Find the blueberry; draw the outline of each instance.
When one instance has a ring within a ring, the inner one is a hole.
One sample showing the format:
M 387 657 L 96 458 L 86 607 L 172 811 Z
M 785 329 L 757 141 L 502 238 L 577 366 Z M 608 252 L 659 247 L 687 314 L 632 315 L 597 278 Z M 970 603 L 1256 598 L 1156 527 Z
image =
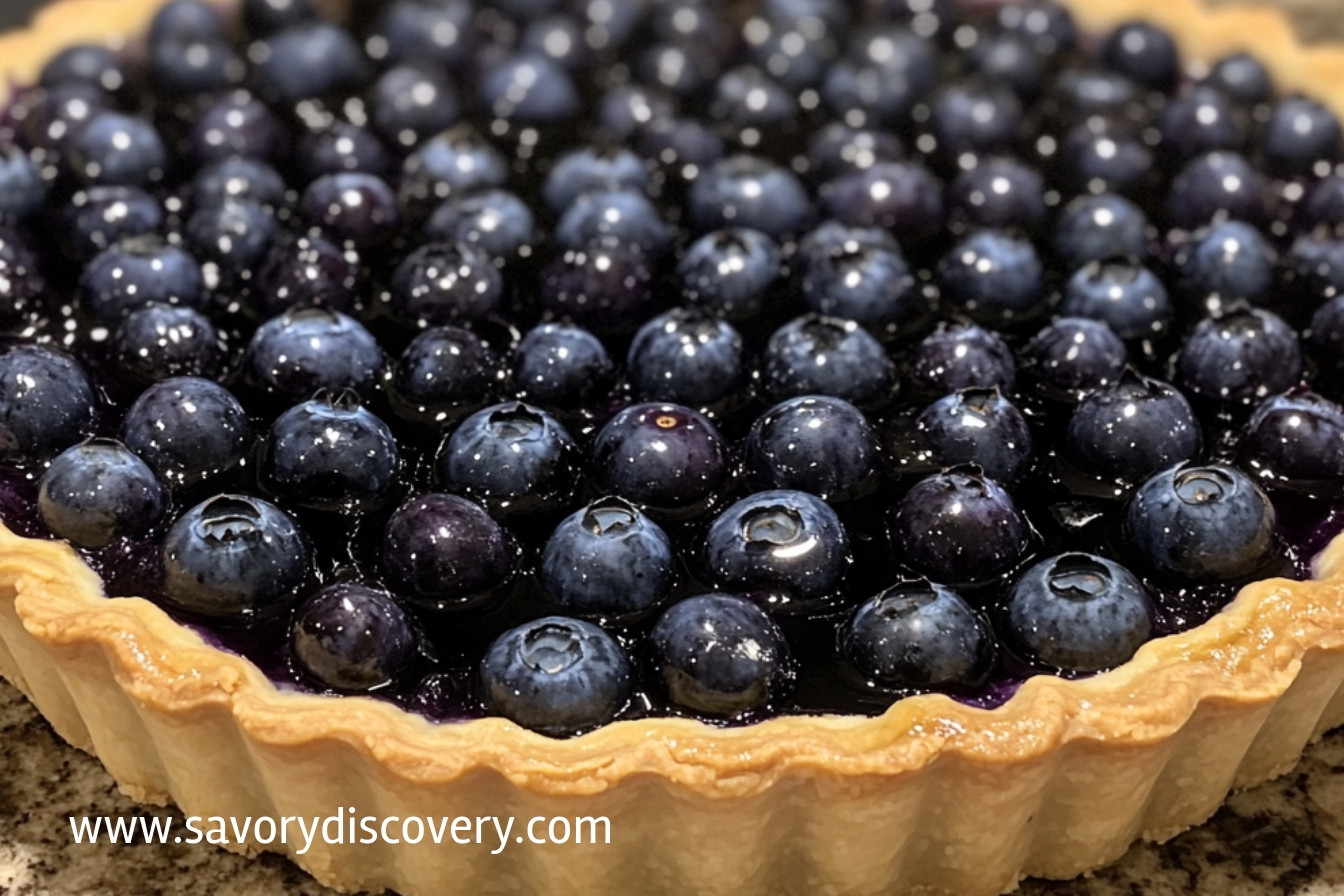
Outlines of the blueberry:
M 1159 278 L 1148 268 L 1132 260 L 1110 259 L 1090 263 L 1076 271 L 1065 285 L 1059 310 L 1063 315 L 1093 319 L 1107 324 L 1115 334 L 1128 341 L 1161 339 L 1171 327 L 1174 310 L 1166 289 Z
M 1044 181 L 1038 170 L 1015 158 L 985 158 L 973 167 L 961 172 L 949 186 L 947 200 L 949 221 L 959 231 L 981 228 L 1015 228 L 1030 232 L 1040 227 L 1046 218 L 1047 210 Z
M 197 209 L 209 206 L 219 206 L 231 200 L 255 204 L 275 213 L 287 205 L 288 189 L 282 177 L 272 166 L 261 160 L 242 156 L 231 156 L 205 164 L 199 169 L 190 186 L 191 204 Z
M 1221 91 L 1242 105 L 1251 106 L 1266 102 L 1274 95 L 1275 89 L 1271 75 L 1261 62 L 1248 53 L 1236 53 L 1218 60 L 1202 82 Z
M 1132 550 L 1159 573 L 1183 579 L 1232 579 L 1251 574 L 1262 566 L 1276 548 L 1274 532 L 1275 513 L 1267 497 L 1248 475 L 1234 467 L 1221 464 L 1202 466 L 1184 464 L 1164 469 L 1145 482 L 1131 498 L 1124 515 L 1124 537 Z
M 245 354 L 244 364 L 254 381 L 270 392 L 298 401 L 310 399 L 319 388 L 337 393 L 345 389 L 353 390 L 363 397 L 369 397 L 377 387 L 384 359 L 376 339 L 357 321 L 341 313 L 319 308 L 302 308 L 289 311 L 265 322 L 256 330 Z
M 733 717 L 769 707 L 786 696 L 794 683 L 795 671 L 787 641 L 776 623 L 762 609 L 736 595 L 706 594 L 684 599 L 667 610 L 648 635 L 655 673 L 672 703 L 683 710 L 715 717 Z
M 980 231 L 962 240 L 945 254 L 938 264 L 938 279 L 944 299 L 954 308 L 985 324 L 1014 324 L 1042 313 L 1046 299 L 1041 262 L 1030 242 L 1001 232 Z
M 532 211 L 516 194 L 497 189 L 486 189 L 466 195 L 451 196 L 435 209 L 424 225 L 423 234 L 429 241 L 469 244 L 479 247 L 496 261 L 506 261 L 531 255 L 536 239 L 536 230 Z
M 1126 133 L 1124 129 L 1111 123 L 1109 119 L 1093 117 L 1069 130 L 1062 139 L 1055 162 L 1057 182 L 1067 189 L 1076 192 L 1110 192 L 1135 194 L 1143 186 L 1154 166 L 1153 152 L 1140 140 Z
M 731 477 L 729 450 L 713 424 L 699 413 L 677 404 L 635 404 L 621 411 L 603 426 L 594 440 L 589 459 L 594 478 L 602 492 L 622 497 L 661 517 L 695 511 L 719 496 Z
M 305 131 L 298 140 L 295 153 L 299 171 L 306 183 L 329 175 L 361 173 L 383 178 L 392 170 L 393 160 L 384 144 L 366 127 L 339 120 L 325 121 Z
M 604 92 L 597 102 L 593 113 L 599 134 L 619 143 L 635 137 L 640 131 L 656 122 L 665 122 L 671 119 L 675 112 L 671 99 L 663 92 L 647 85 L 635 83 L 622 83 Z
M 879 462 L 877 441 L 873 429 L 861 411 L 842 399 L 826 396 L 800 396 L 780 403 L 769 409 L 754 422 L 745 443 L 743 465 L 750 482 L 762 489 L 787 489 L 807 492 L 828 500 L 842 500 L 855 496 L 873 481 Z
M 504 287 L 503 276 L 484 250 L 470 244 L 433 243 L 418 248 L 399 263 L 393 274 L 389 291 L 391 312 L 401 321 L 420 327 L 463 321 L 480 321 L 495 312 L 502 302 Z
M 571 736 L 609 723 L 626 707 L 633 693 L 633 671 L 620 646 L 610 635 L 591 623 L 550 615 L 502 633 L 488 648 L 479 670 L 483 699 L 488 710 L 522 726 L 553 737 Z
M 723 135 L 698 119 L 669 117 L 656 120 L 637 134 L 637 149 L 646 160 L 656 164 L 663 173 L 674 181 L 695 181 L 706 171 L 724 160 L 727 150 Z
M 808 172 L 813 181 L 823 183 L 848 173 L 865 170 L 880 162 L 898 161 L 902 155 L 901 142 L 897 136 L 884 130 L 852 127 L 839 121 L 832 121 L 817 129 L 810 140 L 807 154 Z
M 1298 387 L 1281 394 L 1271 396 L 1258 406 L 1240 437 L 1239 453 L 1247 469 L 1266 487 L 1287 489 L 1317 495 L 1336 495 L 1344 481 L 1344 412 L 1338 404 L 1304 388 Z
M 1127 352 L 1124 342 L 1104 323 L 1088 318 L 1065 318 L 1059 319 L 1040 330 L 1024 348 L 1022 354 L 1024 372 L 1032 379 L 1039 391 L 1049 397 L 1077 401 L 1086 392 L 1105 387 L 1118 381 L 1127 363 Z
M 1243 123 L 1236 116 L 1231 99 L 1214 87 L 1198 87 L 1173 100 L 1164 107 L 1158 121 L 1158 128 L 1161 138 L 1160 149 L 1172 152 L 1180 159 L 1188 159 L 1207 151 L 1238 149 L 1243 139 Z
M 1015 94 L 1003 87 L 956 84 L 943 89 L 931 104 L 929 126 L 937 147 L 936 151 L 947 162 L 958 162 L 964 157 L 1010 151 L 1019 138 L 1024 112 Z
M 1249 224 L 1239 221 L 1222 221 L 1202 232 L 1194 241 L 1181 247 L 1175 254 L 1174 262 L 1179 271 L 1179 288 L 1186 299 L 1212 313 L 1225 309 L 1240 299 L 1254 303 L 1266 300 L 1277 283 L 1275 252 L 1263 235 Z
M 662 254 L 671 244 L 672 234 L 654 204 L 643 194 L 630 190 L 591 192 L 578 197 L 561 216 L 554 232 L 555 244 L 562 249 L 578 249 L 598 241 L 607 241 L 637 249 L 653 257 Z
M 383 241 L 401 223 L 397 197 L 384 181 L 374 175 L 359 172 L 321 176 L 309 185 L 300 203 L 302 213 L 308 224 L 335 242 L 348 241 L 358 246 L 371 246 Z
M 676 278 L 685 301 L 733 320 L 746 319 L 759 313 L 770 290 L 779 280 L 781 268 L 781 253 L 776 243 L 766 234 L 754 230 L 735 228 L 708 233 L 696 240 L 688 247 L 676 266 Z
M 615 371 L 614 365 L 601 341 L 587 331 L 577 327 L 562 324 L 546 323 L 533 328 L 519 342 L 513 353 L 512 378 L 520 397 L 533 404 L 563 409 L 581 408 L 604 397 L 611 388 Z
M 757 20 L 765 24 L 765 28 L 747 27 L 748 55 L 757 65 L 785 88 L 795 93 L 816 85 L 839 52 L 837 36 L 845 30 L 844 26 L 829 25 L 820 17 L 804 12 L 798 17 L 793 9 L 778 13 L 765 9 L 766 16 Z M 844 19 L 848 19 L 847 10 Z
M 857 34 L 850 40 L 847 55 L 828 66 L 820 88 L 821 97 L 836 119 L 872 127 L 890 127 L 904 119 L 938 82 L 940 76 L 938 54 L 935 45 L 925 37 L 899 26 L 879 26 Z
M 428 205 L 426 212 L 446 198 L 481 188 L 502 186 L 509 177 L 509 165 L 503 155 L 468 125 L 457 125 L 427 140 L 408 156 L 403 163 L 398 191 L 404 205 L 409 208 Z
M 165 598 L 176 607 L 203 616 L 237 622 L 279 614 L 290 604 L 311 573 L 310 550 L 306 539 L 289 515 L 262 499 L 225 493 L 189 509 L 171 526 L 162 547 Z
M 1324 225 L 1334 228 L 1344 223 L 1344 178 L 1335 174 L 1319 179 L 1308 191 L 1305 200 L 1300 207 L 1306 227 L 1314 227 Z
M 47 185 L 37 164 L 30 155 L 17 146 L 0 147 L 0 218 L 13 222 L 30 218 L 42 208 L 47 198 Z
M 1011 351 L 998 334 L 971 323 L 943 323 L 921 341 L 914 351 L 910 363 L 909 377 L 918 390 L 927 394 L 941 395 L 972 387 L 997 387 L 1006 392 L 1011 390 L 1016 378 L 1016 365 Z
M 119 93 L 126 86 L 127 76 L 122 64 L 115 52 L 105 46 L 94 44 L 77 44 L 61 50 L 43 66 L 37 83 L 42 87 L 51 88 L 69 84 L 91 86 L 109 94 Z
M 648 317 L 653 303 L 653 272 L 648 258 L 636 248 L 608 239 L 579 248 L 559 252 L 543 270 L 539 287 L 541 305 L 556 316 L 604 335 L 629 331 Z
M 382 7 L 373 36 L 368 43 L 369 54 L 377 60 L 392 64 L 411 61 L 431 62 L 449 66 L 457 66 L 467 61 L 472 50 L 474 30 L 472 26 L 473 5 L 465 0 L 397 0 Z
M 150 76 L 155 86 L 165 94 L 187 97 L 209 95 L 237 87 L 246 77 L 247 64 L 227 41 L 217 36 L 150 42 L 149 61 Z
M 308 598 L 297 608 L 290 630 L 290 642 L 294 657 L 300 669 L 320 685 L 342 693 L 367 693 L 394 686 L 405 678 L 416 661 L 417 639 L 410 617 L 390 594 L 364 585 L 349 583 L 338 583 L 323 588 Z
M 249 51 L 256 81 L 267 95 L 286 105 L 294 105 L 305 99 L 320 98 L 356 89 L 364 83 L 368 74 L 368 64 L 359 46 L 349 32 L 332 23 L 318 19 L 297 24 L 279 31 L 252 45 Z
M 274 213 L 256 201 L 227 199 L 222 202 L 198 208 L 190 217 L 185 228 L 186 243 L 194 256 L 208 265 L 222 281 L 230 284 L 247 282 L 262 264 L 275 243 L 278 227 Z
M 1180 62 L 1177 48 L 1170 34 L 1155 25 L 1145 22 L 1129 22 L 1119 26 L 1107 36 L 1099 51 L 1100 60 L 1110 68 L 1153 90 L 1169 90 L 1180 76 Z
M 542 556 L 538 579 L 549 596 L 566 614 L 607 619 L 627 617 L 649 611 L 667 598 L 677 578 L 677 562 L 672 543 L 661 528 L 631 504 L 619 497 L 600 498 L 565 518 L 548 537 Z
M 489 344 L 472 332 L 458 327 L 440 327 L 426 330 L 410 342 L 395 365 L 391 382 L 392 393 L 398 401 L 398 412 L 410 418 L 440 422 L 450 419 L 455 411 L 493 400 L 497 396 L 504 373 L 503 365 Z
M 384 501 L 396 486 L 402 463 L 396 440 L 385 423 L 362 406 L 348 392 L 334 398 L 330 394 L 294 406 L 275 419 L 266 438 L 260 472 L 265 486 L 282 500 L 300 506 L 326 511 L 353 512 L 373 507 Z
M 574 15 L 556 14 L 530 22 L 522 36 L 521 45 L 524 50 L 545 55 L 567 70 L 579 73 L 592 68 L 596 61 L 594 49 L 590 44 L 580 21 Z
M 1012 571 L 1027 557 L 1035 537 L 1029 522 L 1003 486 L 972 469 L 952 469 L 920 480 L 892 507 L 889 517 L 890 538 L 898 558 L 911 568 L 933 580 L 955 586 L 986 583 Z
M 72 140 L 70 166 L 85 184 L 144 186 L 160 179 L 168 160 L 167 151 L 157 131 L 148 121 L 111 111 L 104 111 L 95 114 Z
M 699 234 L 727 227 L 738 227 L 756 230 L 775 238 L 800 231 L 811 215 L 811 205 L 805 188 L 792 172 L 763 158 L 745 155 L 735 155 L 716 163 L 703 172 L 692 184 L 685 206 L 686 223 Z
M 918 321 L 927 311 L 927 301 L 919 291 L 914 274 L 898 248 L 867 244 L 844 230 L 837 232 L 835 239 L 814 244 L 810 252 L 800 252 L 794 261 L 800 269 L 798 287 L 804 305 L 811 311 L 830 316 L 850 319 L 867 326 L 900 328 Z
M 85 261 L 122 239 L 158 231 L 164 223 L 163 210 L 157 200 L 139 187 L 118 186 L 96 186 L 75 195 L 66 211 L 66 234 L 64 248 L 79 259 Z
M 1075 270 L 1091 262 L 1116 257 L 1131 257 L 1142 260 L 1148 255 L 1150 228 L 1144 212 L 1127 199 L 1115 194 L 1099 194 L 1078 197 L 1065 207 L 1055 224 L 1053 244 L 1066 269 Z
M 732 396 L 743 388 L 746 378 L 742 337 L 732 325 L 694 308 L 676 308 L 649 319 L 639 330 L 631 342 L 626 362 L 627 372 L 635 398 L 644 401 L 665 401 L 698 407 L 710 406 Z
M 252 427 L 245 409 L 227 389 L 211 381 L 193 377 L 177 377 L 158 382 L 141 393 L 127 411 L 121 429 L 122 439 L 156 474 L 171 485 L 189 486 L 232 470 L 244 462 L 253 443 Z
M 1058 75 L 1044 103 L 1045 109 L 1057 128 L 1067 130 L 1092 120 L 1100 122 L 1112 121 L 1116 125 L 1133 124 L 1146 120 L 1147 110 L 1143 102 L 1143 92 L 1135 81 L 1119 73 L 1087 67 L 1068 67 Z
M 960 595 L 945 586 L 922 580 L 907 580 L 890 587 L 857 606 L 838 632 L 839 653 L 848 666 L 870 685 L 889 690 L 968 688 L 984 683 L 995 656 L 995 641 L 987 623 Z
M 540 409 L 518 402 L 507 402 L 485 408 L 462 421 L 442 445 L 437 461 L 438 478 L 447 486 L 484 505 L 494 513 L 512 515 L 551 511 L 567 506 L 576 489 L 580 465 L 580 454 L 571 436 L 559 422 Z
M 798 114 L 798 102 L 791 91 L 757 66 L 742 65 L 723 73 L 713 83 L 713 95 L 709 107 L 709 117 L 732 130 L 740 142 L 750 146 L 757 142 L 762 134 L 777 133 L 791 128 Z
M 347 313 L 356 308 L 362 297 L 362 273 L 359 256 L 353 249 L 343 249 L 319 236 L 308 235 L 285 238 L 274 246 L 259 273 L 254 298 L 259 305 L 258 310 L 267 317 L 283 314 L 289 310 L 308 307 L 321 307 Z
M 163 5 L 155 14 L 150 24 L 148 38 L 151 44 L 221 39 L 226 36 L 224 21 L 219 10 L 204 0 L 173 0 Z
M 246 91 L 237 91 L 218 98 L 206 107 L 194 124 L 189 140 L 195 158 L 200 162 L 217 161 L 233 157 L 249 157 L 265 161 L 275 157 L 281 148 L 285 139 L 283 125 L 266 105 Z
M 1077 28 L 1069 9 L 1054 0 L 1027 0 L 1022 2 L 999 7 L 995 15 L 996 22 L 1003 31 L 1028 42 L 1036 52 L 1048 57 L 1067 52 L 1075 46 L 1077 35 Z
M 120 242 L 103 251 L 88 264 L 80 277 L 79 299 L 82 309 L 94 319 L 106 323 L 116 322 L 130 311 L 152 303 L 187 306 L 200 309 L 206 302 L 205 284 L 200 266 L 190 254 L 156 236 L 139 236 Z
M 1063 452 L 1078 467 L 1100 478 L 1114 480 L 1121 484 L 1138 484 L 1157 470 L 1176 462 L 1194 458 L 1200 450 L 1200 428 L 1186 399 L 1169 384 L 1140 375 L 1128 368 L 1116 383 L 1092 392 L 1084 397 L 1069 419 Z
M 399 65 L 385 71 L 372 86 L 368 100 L 371 127 L 387 144 L 408 149 L 416 146 L 425 138 L 438 133 L 455 123 L 460 115 L 459 103 L 451 85 L 443 75 L 426 65 Z
M 17 119 L 22 111 L 23 119 L 20 123 L 24 139 L 35 148 L 48 151 L 58 158 L 68 153 L 73 138 L 93 116 L 109 108 L 109 97 L 100 89 L 89 84 L 69 83 L 34 92 L 31 97 L 18 96 L 14 100 L 14 114 Z
M 1125 663 L 1152 636 L 1153 601 L 1141 582 L 1129 570 L 1109 559 L 1085 553 L 1066 553 L 1049 558 L 1030 567 L 1013 586 L 1005 610 L 1004 631 L 1014 647 L 1034 663 L 1074 672 L 1099 672 Z
M 862 170 L 842 175 L 821 186 L 819 197 L 825 212 L 840 223 L 852 226 L 887 228 L 903 244 L 923 240 L 939 232 L 945 222 L 944 187 L 936 176 L 918 162 L 880 162 Z
M 1182 167 L 1172 182 L 1167 200 L 1166 209 L 1169 220 L 1176 227 L 1191 230 L 1218 219 L 1233 218 L 1259 225 L 1269 217 L 1269 186 L 1267 178 L 1242 155 L 1227 151 L 1214 151 L 1195 158 Z
M 1334 112 L 1315 100 L 1301 97 L 1290 97 L 1280 101 L 1274 109 L 1262 135 L 1262 149 L 1266 162 L 1273 173 L 1288 176 L 1309 175 L 1319 162 L 1329 167 L 1339 160 L 1344 133 Z
M 549 57 L 537 52 L 516 52 L 499 61 L 483 73 L 478 85 L 478 103 L 496 118 L 520 125 L 549 125 L 570 118 L 580 110 L 581 100 L 570 74 Z
M 701 561 L 710 581 L 723 590 L 767 594 L 777 605 L 808 610 L 838 597 L 853 559 L 848 535 L 835 511 L 818 497 L 805 492 L 781 489 L 756 493 L 731 505 L 713 520 L 704 537 Z
M 201 376 L 212 379 L 221 373 L 225 360 L 225 345 L 210 319 L 196 309 L 158 304 L 151 304 L 129 311 L 117 326 L 111 340 L 114 358 L 119 369 L 139 383 L 149 383 L 177 376 Z
M 8 325 L 16 322 L 36 307 L 46 291 L 44 279 L 38 270 L 37 258 L 28 244 L 17 232 L 12 231 L 0 224 L 0 324 Z
M 1252 404 L 1296 384 L 1302 376 L 1303 362 L 1296 332 L 1277 315 L 1260 308 L 1244 308 L 1200 321 L 1187 338 L 1174 362 L 1177 383 L 1189 394 L 1229 404 Z
M 249 35 L 263 37 L 288 27 L 302 23 L 316 17 L 317 13 L 310 0 L 244 0 L 242 7 L 242 18 Z
M 95 393 L 82 367 L 72 358 L 54 349 L 36 345 L 17 345 L 0 354 L 0 456 L 6 463 L 17 464 L 45 461 L 79 441 L 93 425 Z
M 964 464 L 975 464 L 991 479 L 1007 484 L 1016 483 L 1026 472 L 1032 459 L 1033 441 L 1025 416 L 994 387 L 966 389 L 947 395 L 925 408 L 916 419 L 915 427 L 932 460 L 944 468 Z
M 1046 84 L 1047 55 L 1037 51 L 1028 40 L 1013 34 L 982 34 L 980 38 L 967 52 L 967 60 L 972 72 L 985 82 L 1005 85 L 1014 92 L 1020 101 L 1029 102 L 1039 97 Z
M 162 488 L 149 467 L 126 446 L 112 439 L 90 439 L 66 450 L 54 459 L 39 481 L 38 507 L 43 520 L 53 534 L 83 548 L 102 548 L 118 537 L 141 535 L 162 515 L 165 502 Z
M 431 493 L 409 499 L 392 514 L 385 528 L 381 549 L 381 564 L 391 586 L 417 606 L 435 611 L 472 609 L 498 596 L 512 581 L 517 567 L 517 549 L 508 534 L 478 505 L 455 495 Z
M 877 403 L 889 397 L 895 384 L 895 368 L 879 342 L 854 321 L 809 314 L 795 319 L 776 330 L 767 343 L 762 361 L 761 377 L 766 393 L 776 401 L 795 396 L 814 394 L 835 396 L 860 406 Z

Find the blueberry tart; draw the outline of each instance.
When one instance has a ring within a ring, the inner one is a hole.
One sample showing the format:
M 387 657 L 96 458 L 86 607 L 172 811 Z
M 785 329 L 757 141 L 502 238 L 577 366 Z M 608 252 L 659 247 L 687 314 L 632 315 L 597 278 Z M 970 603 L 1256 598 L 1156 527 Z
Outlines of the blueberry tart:
M 316 843 L 293 860 L 334 888 L 430 895 L 452 885 L 513 892 L 1000 894 L 1026 876 L 1070 878 L 1207 819 L 1230 791 L 1282 774 L 1311 739 L 1344 720 L 1344 107 L 1344 51 L 1300 48 L 1283 18 L 1265 10 L 1208 11 L 1193 0 L 629 0 L 225 0 L 64 0 L 0 45 L 0 669 L 68 741 L 97 755 L 127 794 L 203 816 L 559 816 L 610 819 L 610 843 L 489 850 L 404 843 Z

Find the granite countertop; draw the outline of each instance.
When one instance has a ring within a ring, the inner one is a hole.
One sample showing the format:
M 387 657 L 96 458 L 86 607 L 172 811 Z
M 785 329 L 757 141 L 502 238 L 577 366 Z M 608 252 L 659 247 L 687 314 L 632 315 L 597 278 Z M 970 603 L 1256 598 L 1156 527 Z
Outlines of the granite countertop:
M 63 743 L 15 688 L 0 680 L 0 857 L 0 896 L 63 896 L 67 894 L 135 894 L 139 896 L 226 892 L 234 896 L 315 896 L 332 893 L 284 859 L 270 854 L 251 860 L 204 845 L 77 845 L 72 842 L 67 815 L 130 816 L 141 813 L 166 814 L 171 810 L 144 809 L 120 794 L 97 760 Z M 1280 779 L 1234 796 L 1209 822 L 1166 843 L 1137 845 L 1118 863 L 1089 878 L 1066 882 L 1026 881 L 1019 892 L 1025 896 L 1169 896 L 1176 894 L 1217 894 L 1221 896 L 1344 896 L 1344 732 L 1341 728 L 1307 750 L 1298 768 Z M 1279 0 L 1298 20 L 1301 31 L 1316 40 L 1344 39 L 1344 9 L 1337 0 Z M 0 20 L 11 19 L 10 2 L 6 2 Z M 1249 0 L 1210 0 L 1223 6 Z

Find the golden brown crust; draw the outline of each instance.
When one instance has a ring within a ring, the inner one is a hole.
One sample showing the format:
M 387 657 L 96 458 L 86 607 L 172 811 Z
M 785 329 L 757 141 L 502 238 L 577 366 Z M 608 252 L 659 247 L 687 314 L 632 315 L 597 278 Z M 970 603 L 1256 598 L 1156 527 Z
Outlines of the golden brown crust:
M 476 814 L 507 806 L 517 815 L 579 810 L 619 818 L 639 858 L 567 853 L 568 883 L 547 878 L 551 892 L 602 891 L 630 878 L 665 891 L 763 892 L 783 881 L 813 881 L 856 892 L 891 892 L 915 886 L 984 894 L 1011 886 L 1022 873 L 1068 876 L 1116 857 L 1137 835 L 1167 836 L 1208 816 L 1234 784 L 1251 784 L 1286 769 L 1310 737 L 1344 718 L 1344 538 L 1321 556 L 1318 582 L 1266 581 L 1246 588 L 1228 610 L 1192 632 L 1151 642 L 1122 668 L 1082 682 L 1034 677 L 1000 710 L 976 710 L 937 695 L 903 699 L 880 717 L 789 717 L 729 730 L 674 718 L 620 722 L 575 739 L 554 741 L 497 718 L 437 726 L 376 700 L 282 693 L 247 661 L 213 648 L 144 599 L 104 599 L 98 577 L 65 545 L 19 538 L 0 527 L 0 672 L 28 693 L 65 737 L 97 752 L 125 789 L 145 799 L 172 799 L 189 812 L 328 814 L 344 800 L 374 811 Z M 1150 17 L 1170 27 L 1193 57 L 1209 59 L 1240 48 L 1259 54 L 1285 88 L 1309 91 L 1344 113 L 1344 50 L 1299 48 L 1283 18 L 1267 10 L 1204 10 L 1193 0 L 1071 0 L 1081 22 L 1097 29 L 1129 17 Z M 162 0 L 68 0 L 42 13 L 30 31 L 0 39 L 0 59 L 10 84 L 31 81 L 52 52 L 76 41 L 132 38 Z M 330 884 L 433 893 L 434 882 L 483 872 L 479 855 L 345 849 L 313 851 L 296 860 Z M 772 871 L 739 869 L 746 829 L 751 855 L 788 856 Z M 667 831 L 689 833 L 697 859 L 683 859 Z M 881 861 L 855 856 L 878 843 Z M 758 831 L 767 817 L 782 830 Z M 518 866 L 517 882 L 537 872 Z

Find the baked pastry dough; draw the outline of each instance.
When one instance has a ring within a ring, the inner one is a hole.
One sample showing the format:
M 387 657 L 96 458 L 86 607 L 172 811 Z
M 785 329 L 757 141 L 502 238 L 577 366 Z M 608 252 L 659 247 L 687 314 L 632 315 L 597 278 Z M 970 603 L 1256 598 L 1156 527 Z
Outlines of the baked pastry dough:
M 63 738 L 98 755 L 123 790 L 139 801 L 175 803 L 191 815 L 325 817 L 340 811 L 379 816 L 606 816 L 612 821 L 609 845 L 530 845 L 492 855 L 488 846 L 318 843 L 294 860 L 325 884 L 343 889 L 393 889 L 408 896 L 445 891 L 587 894 L 609 892 L 739 894 L 794 892 L 992 894 L 1011 889 L 1022 876 L 1068 877 L 1117 859 L 1137 837 L 1164 839 L 1209 817 L 1232 788 L 1252 785 L 1290 769 L 1307 741 L 1344 720 L 1344 539 L 1338 539 L 1317 559 L 1314 581 L 1269 580 L 1246 587 L 1230 607 L 1193 631 L 1149 642 L 1122 668 L 1079 682 L 1038 675 L 998 710 L 974 709 L 937 695 L 901 699 L 880 717 L 792 716 L 727 730 L 680 718 L 621 721 L 569 741 L 549 739 L 497 718 L 437 725 L 373 699 L 321 697 L 281 691 L 248 661 L 215 648 L 144 599 L 103 597 L 99 579 L 68 546 L 0 532 L 0 672 L 30 697 Z M 1267 64 L 1284 90 L 1306 90 L 1344 114 L 1344 50 L 1301 48 L 1283 17 L 1264 9 L 1206 10 L 1193 0 L 1066 0 L 1082 26 L 1099 30 L 1130 17 L 1147 17 L 1171 29 L 1190 59 L 1209 59 L 1244 48 Z M 66 44 L 91 40 L 130 40 L 145 27 L 160 0 L 67 0 L 43 12 L 30 30 L 0 39 L 5 84 L 33 81 L 43 61 Z

